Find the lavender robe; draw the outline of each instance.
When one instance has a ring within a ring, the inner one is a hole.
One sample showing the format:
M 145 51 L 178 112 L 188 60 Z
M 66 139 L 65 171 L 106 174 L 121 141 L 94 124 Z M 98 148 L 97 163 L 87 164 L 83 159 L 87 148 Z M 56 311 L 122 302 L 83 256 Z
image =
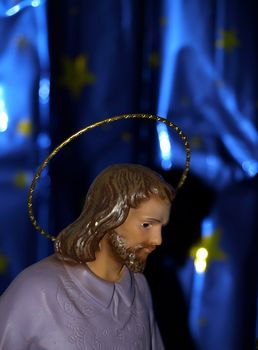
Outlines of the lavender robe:
M 97 277 L 82 265 L 72 265 L 63 263 L 53 255 L 25 269 L 12 283 L 0 299 L 0 350 L 82 350 L 86 349 L 125 350 L 146 350 L 151 349 L 160 350 L 164 349 L 158 328 L 154 319 L 151 297 L 147 283 L 143 274 L 131 273 L 127 268 L 121 281 L 117 283 L 107 282 Z

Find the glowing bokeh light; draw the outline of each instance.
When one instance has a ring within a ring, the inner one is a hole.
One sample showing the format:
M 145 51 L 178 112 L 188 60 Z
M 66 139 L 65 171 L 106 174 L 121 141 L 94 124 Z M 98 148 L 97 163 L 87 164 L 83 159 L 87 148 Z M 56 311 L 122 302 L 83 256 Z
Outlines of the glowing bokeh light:
M 41 79 L 40 81 L 39 92 L 40 102 L 44 103 L 48 103 L 49 102 L 50 84 L 49 79 Z
M 31 2 L 31 6 L 36 7 L 38 7 L 41 3 L 41 1 L 39 0 L 32 0 Z
M 249 175 L 247 176 L 254 177 L 258 172 L 258 163 L 257 161 L 253 159 L 249 159 L 242 162 L 242 167 L 244 171 Z
M 199 248 L 196 253 L 196 257 L 200 260 L 203 260 L 207 258 L 208 256 L 208 252 L 206 248 Z
M 161 162 L 162 168 L 166 170 L 171 168 L 172 164 L 171 157 L 171 146 L 168 133 L 167 128 L 164 124 L 159 123 L 157 126 L 157 130 L 159 142 L 160 152 Z
M 213 233 L 214 229 L 214 225 L 213 221 L 210 217 L 206 217 L 202 222 L 201 230 L 203 238 L 204 237 L 209 236 Z
M 175 55 L 174 54 L 178 47 L 180 36 L 181 24 L 179 17 L 174 15 L 175 13 L 179 13 L 180 9 L 180 2 L 173 2 L 172 5 L 170 0 L 166 0 L 162 2 L 163 10 L 166 15 L 167 22 L 165 26 L 162 27 L 163 35 L 162 34 L 163 39 L 161 45 L 161 62 L 160 83 L 158 101 L 157 114 L 160 116 L 167 117 L 170 104 L 173 99 L 172 91 L 173 79 L 175 75 L 176 65 Z M 166 126 L 164 124 L 160 126 L 157 124 L 157 132 L 159 140 L 160 152 L 160 159 L 161 165 L 164 170 L 169 170 L 172 166 L 172 157 L 169 134 Z
M 206 269 L 207 265 L 206 261 L 204 260 L 195 259 L 194 263 L 196 272 L 199 273 L 204 273 Z
M 13 6 L 8 9 L 5 13 L 8 17 L 12 16 L 16 14 L 25 8 L 30 6 L 35 7 L 37 7 L 41 5 L 46 1 L 44 0 L 24 0 L 20 2 L 20 3 Z
M 5 132 L 7 130 L 8 126 L 8 115 L 4 112 L 0 111 L 0 132 Z
M 4 98 L 3 95 L 3 88 L 4 87 L 0 86 L 0 132 L 5 132 L 7 130 L 8 126 L 8 119 L 9 121 L 8 115 L 6 111 Z
M 196 251 L 194 263 L 195 269 L 197 273 L 204 273 L 207 267 L 208 250 L 206 248 L 202 247 Z
M 41 134 L 40 132 L 37 138 L 37 142 L 39 147 L 45 149 L 49 148 L 51 144 L 51 141 L 49 136 L 48 135 L 48 134 L 42 132 Z
M 12 7 L 6 11 L 6 15 L 8 16 L 12 16 L 19 12 L 21 8 L 20 5 L 16 5 Z

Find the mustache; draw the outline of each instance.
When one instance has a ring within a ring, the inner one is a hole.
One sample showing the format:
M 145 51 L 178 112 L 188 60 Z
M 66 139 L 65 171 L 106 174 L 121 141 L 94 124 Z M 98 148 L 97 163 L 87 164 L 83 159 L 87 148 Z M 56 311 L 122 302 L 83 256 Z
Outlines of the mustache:
M 133 248 L 135 251 L 143 249 L 147 248 L 146 249 L 154 250 L 156 249 L 156 245 L 140 244 L 138 245 Z
M 142 243 L 132 247 L 127 247 L 127 244 L 125 240 L 114 230 L 113 231 L 113 232 L 119 240 L 121 246 L 123 246 L 126 251 L 129 252 L 136 252 L 142 249 L 146 249 L 145 248 L 150 250 L 153 251 L 156 249 L 156 245 L 146 243 Z

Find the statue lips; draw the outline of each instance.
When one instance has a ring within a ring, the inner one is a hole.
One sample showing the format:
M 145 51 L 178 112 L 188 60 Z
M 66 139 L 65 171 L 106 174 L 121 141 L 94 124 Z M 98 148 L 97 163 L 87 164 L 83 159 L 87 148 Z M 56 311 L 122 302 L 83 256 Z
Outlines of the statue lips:
M 144 249 L 144 253 L 145 251 L 148 255 L 149 254 L 155 250 L 157 248 L 153 246 L 151 247 L 145 247 Z

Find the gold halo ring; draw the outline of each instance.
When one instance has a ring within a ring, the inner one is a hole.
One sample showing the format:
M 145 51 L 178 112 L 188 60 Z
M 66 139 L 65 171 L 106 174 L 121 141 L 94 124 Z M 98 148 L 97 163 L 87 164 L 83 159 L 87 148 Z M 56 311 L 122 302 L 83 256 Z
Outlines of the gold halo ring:
M 172 127 L 179 135 L 183 143 L 185 150 L 186 156 L 184 169 L 176 188 L 176 192 L 184 183 L 190 168 L 190 147 L 186 137 L 180 128 L 170 121 L 164 118 L 150 114 L 124 114 L 122 115 L 116 116 L 97 122 L 86 127 L 80 130 L 72 135 L 55 148 L 43 162 L 37 171 L 32 181 L 31 185 L 29 189 L 28 200 L 28 207 L 29 217 L 33 225 L 42 235 L 51 240 L 55 242 L 56 237 L 46 232 L 38 223 L 34 215 L 33 211 L 33 207 L 32 203 L 33 193 L 38 180 L 42 172 L 52 158 L 65 146 L 86 132 L 96 127 L 104 125 L 116 121 L 123 119 L 147 119 L 152 120 L 166 124 L 168 127 Z

